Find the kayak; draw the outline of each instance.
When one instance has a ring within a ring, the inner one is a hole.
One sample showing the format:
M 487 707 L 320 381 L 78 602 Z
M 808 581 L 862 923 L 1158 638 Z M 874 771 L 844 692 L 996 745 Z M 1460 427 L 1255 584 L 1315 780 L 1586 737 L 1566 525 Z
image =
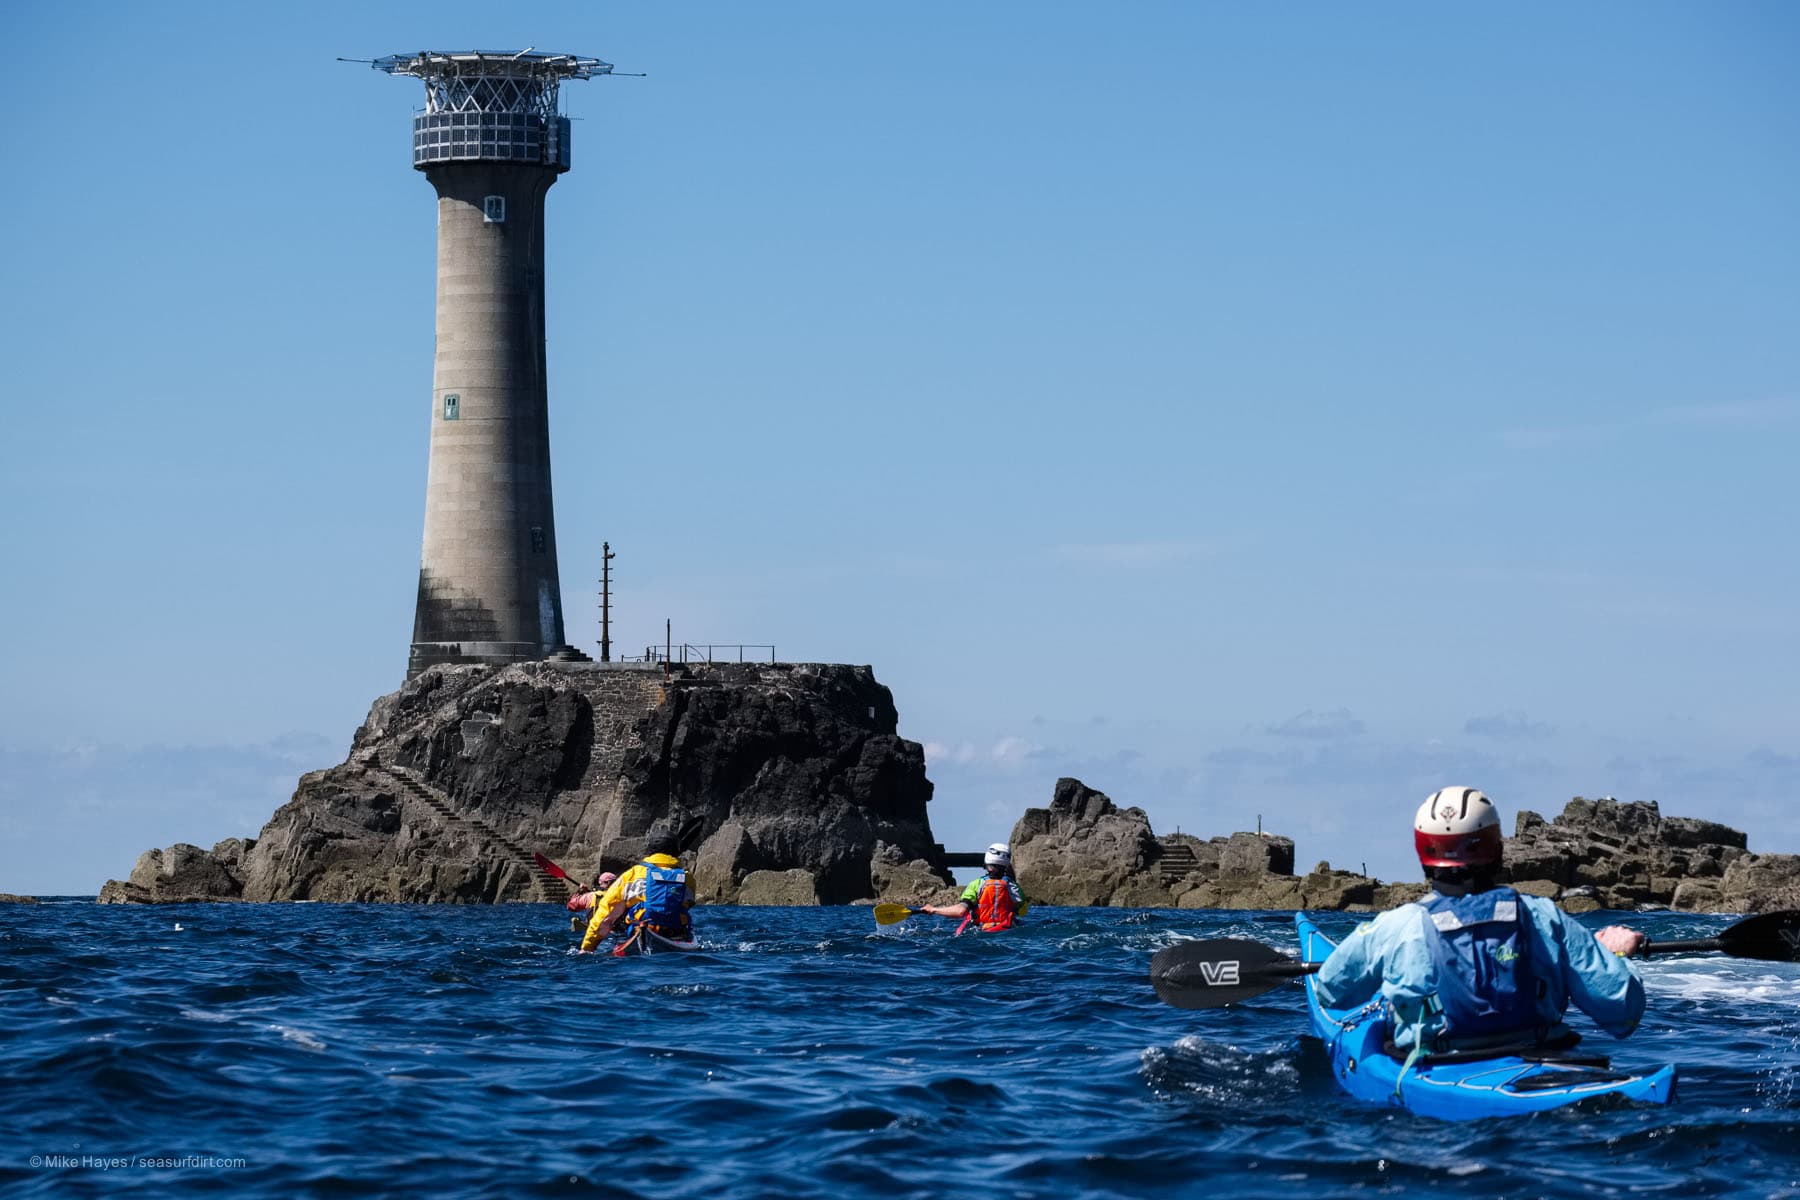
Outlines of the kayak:
M 691 940 L 678 940 L 667 938 L 647 928 L 641 928 L 628 939 L 615 946 L 612 952 L 615 957 L 669 953 L 693 952 L 702 949 L 699 942 Z
M 1388 1022 L 1379 1000 L 1353 1009 L 1327 1009 L 1318 1000 L 1313 975 L 1304 980 L 1314 1031 L 1325 1043 L 1334 1076 L 1347 1093 L 1359 1099 L 1450 1121 L 1525 1114 L 1559 1107 L 1598 1096 L 1614 1095 L 1642 1103 L 1666 1104 L 1674 1098 L 1676 1071 L 1670 1064 L 1644 1074 L 1612 1069 L 1604 1057 L 1576 1052 L 1546 1051 L 1540 1054 L 1469 1057 L 1462 1054 L 1420 1057 L 1410 1068 L 1386 1051 Z M 1295 914 L 1303 961 L 1322 962 L 1335 946 L 1305 914 Z

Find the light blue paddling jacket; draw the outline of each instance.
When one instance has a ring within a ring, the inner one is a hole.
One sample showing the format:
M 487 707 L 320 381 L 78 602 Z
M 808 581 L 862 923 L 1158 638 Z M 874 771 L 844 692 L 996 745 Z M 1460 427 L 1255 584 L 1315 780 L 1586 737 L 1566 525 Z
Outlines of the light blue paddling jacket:
M 1442 1017 L 1436 1010 L 1436 970 L 1423 926 L 1425 912 L 1419 904 L 1408 904 L 1363 923 L 1333 951 L 1316 976 L 1316 993 L 1323 1006 L 1338 1009 L 1360 1006 L 1379 993 L 1389 1006 L 1393 1041 L 1400 1046 L 1414 1045 L 1421 1024 L 1429 1039 L 1442 1029 Z M 1623 1038 L 1635 1030 L 1646 1006 L 1642 983 L 1626 960 L 1611 952 L 1546 898 L 1520 895 L 1528 911 L 1531 930 L 1533 973 L 1546 984 L 1538 1003 L 1540 1021 L 1550 1034 L 1563 1032 L 1561 1018 L 1571 1002 L 1613 1037 Z

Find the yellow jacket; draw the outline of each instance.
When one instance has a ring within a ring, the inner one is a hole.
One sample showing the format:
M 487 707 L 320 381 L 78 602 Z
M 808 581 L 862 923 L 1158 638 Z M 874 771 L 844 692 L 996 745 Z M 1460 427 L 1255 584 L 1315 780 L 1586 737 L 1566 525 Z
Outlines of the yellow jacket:
M 621 874 L 596 901 L 581 944 L 582 952 L 591 952 L 610 931 L 624 913 L 644 899 L 647 875 L 645 863 L 667 868 L 680 866 L 676 857 L 655 853 Z

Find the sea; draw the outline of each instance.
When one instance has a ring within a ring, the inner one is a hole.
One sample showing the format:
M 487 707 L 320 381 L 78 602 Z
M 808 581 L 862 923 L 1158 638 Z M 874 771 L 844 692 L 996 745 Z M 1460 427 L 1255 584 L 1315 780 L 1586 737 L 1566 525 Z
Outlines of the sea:
M 1185 937 L 1247 937 L 1295 951 L 1291 914 L 1039 907 L 1010 934 L 954 937 L 952 921 L 922 916 L 881 928 L 866 907 L 696 909 L 700 953 L 639 958 L 577 955 L 567 913 L 555 906 L 448 907 L 303 904 L 130 907 L 74 899 L 0 907 L 0 1193 L 10 1198 L 103 1195 L 388 1196 L 814 1197 L 847 1200 L 947 1197 L 1723 1196 L 1800 1197 L 1800 967 L 1698 955 L 1644 961 L 1651 1010 L 1637 1035 L 1618 1043 L 1574 1017 L 1624 1067 L 1679 1064 L 1678 1100 L 1666 1108 L 1599 1102 L 1529 1117 L 1451 1124 L 1357 1103 L 1339 1092 L 1307 1027 L 1303 993 L 1291 985 L 1229 1010 L 1181 1011 L 1160 1004 L 1146 977 L 1152 953 Z M 1659 913 L 1623 917 L 1657 939 L 1708 936 L 1731 919 Z M 1327 933 L 1347 933 L 1358 917 L 1326 915 Z

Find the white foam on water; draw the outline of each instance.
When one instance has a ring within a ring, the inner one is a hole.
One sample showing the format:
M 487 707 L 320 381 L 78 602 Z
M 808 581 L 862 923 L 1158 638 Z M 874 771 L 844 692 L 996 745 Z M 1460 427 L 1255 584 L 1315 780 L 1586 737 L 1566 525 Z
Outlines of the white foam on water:
M 660 994 L 672 996 L 690 996 L 711 994 L 719 990 L 712 985 L 700 983 L 681 985 L 665 985 L 651 989 Z
M 326 1044 L 313 1035 L 305 1031 L 278 1024 L 271 1024 L 268 1028 L 273 1031 L 279 1032 L 283 1040 L 292 1042 L 310 1050 L 321 1051 L 326 1049 Z
M 205 1022 L 222 1023 L 231 1023 L 239 1018 L 230 1014 L 190 1008 L 180 1009 L 180 1016 L 190 1019 Z
M 75 1007 L 79 1006 L 79 1002 L 69 998 L 58 996 L 50 996 L 46 998 L 46 1002 L 52 1005 L 68 1007 Z
M 1647 991 L 1653 996 L 1695 1001 L 1728 1001 L 1736 1003 L 1748 1002 L 1789 1007 L 1800 1005 L 1800 976 L 1766 970 L 1750 974 L 1749 969 L 1735 964 L 1721 969 L 1663 970 L 1644 973 L 1644 983 Z

